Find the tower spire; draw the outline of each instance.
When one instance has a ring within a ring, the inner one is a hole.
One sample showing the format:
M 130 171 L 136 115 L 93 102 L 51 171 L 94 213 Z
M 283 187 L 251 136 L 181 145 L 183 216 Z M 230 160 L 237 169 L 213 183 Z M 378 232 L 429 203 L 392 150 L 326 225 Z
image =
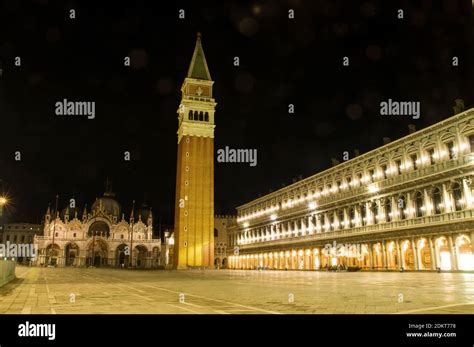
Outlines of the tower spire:
M 201 42 L 201 37 L 202 37 L 200 32 L 198 32 L 197 35 L 196 43 L 194 51 L 190 65 L 188 71 L 187 77 L 196 79 L 205 80 L 211 80 L 211 78 L 206 60 Z

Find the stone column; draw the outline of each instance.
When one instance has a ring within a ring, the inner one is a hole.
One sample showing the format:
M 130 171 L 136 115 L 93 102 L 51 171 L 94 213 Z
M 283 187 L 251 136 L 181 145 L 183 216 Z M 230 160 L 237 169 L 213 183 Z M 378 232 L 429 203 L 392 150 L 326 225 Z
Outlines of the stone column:
M 406 268 L 405 261 L 403 246 L 402 244 L 399 244 L 399 259 L 400 263 L 399 266 L 405 268 Z M 398 244 L 398 241 L 397 242 Z
M 313 220 L 313 215 L 310 215 L 308 218 L 308 226 L 309 234 L 313 234 L 314 232 L 314 226 L 313 222 L 312 218 Z
M 318 214 L 316 218 L 316 229 L 317 233 L 319 233 L 323 232 L 324 215 L 322 214 Z
M 436 264 L 435 251 L 434 249 L 432 237 L 429 237 L 429 241 L 430 255 L 430 266 L 431 270 L 435 270 L 437 266 Z
M 428 191 L 425 187 L 423 190 L 424 202 L 424 204 L 425 210 L 423 215 L 425 216 L 429 216 L 433 214 L 433 209 L 427 207 L 433 204 L 432 203 L 430 195 L 429 196 Z M 434 209 L 434 206 L 433 207 Z
M 306 225 L 305 221 L 306 217 L 302 217 L 300 220 L 301 224 L 301 235 L 304 236 L 307 232 Z
M 418 261 L 418 248 L 414 239 L 413 237 L 411 240 L 411 243 L 414 260 L 414 270 L 419 270 Z
M 367 215 L 366 219 L 367 218 L 366 224 L 369 225 L 371 225 L 375 223 L 375 216 L 373 215 L 371 207 L 372 203 L 370 202 L 366 202 L 365 206 L 366 206 Z
M 466 208 L 471 208 L 472 206 L 472 196 L 471 189 L 470 189 L 466 179 L 465 177 L 462 181 L 465 204 Z M 472 243 L 472 240 L 471 241 Z
M 373 261 L 373 247 L 372 243 L 368 243 L 369 260 L 369 268 L 372 269 L 373 269 L 374 262 Z
M 405 214 L 407 215 L 407 219 L 413 218 L 413 211 L 412 213 L 413 203 L 411 197 L 411 193 L 407 193 L 406 195 L 407 199 L 406 200 L 406 204 L 405 208 L 408 212 Z
M 447 213 L 453 211 L 453 204 L 451 200 L 450 195 L 447 190 L 446 185 L 446 183 L 443 183 L 442 186 L 443 201 L 443 205 L 444 209 L 443 208 L 444 213 Z
M 450 251 L 451 256 L 452 270 L 458 270 L 458 266 L 457 255 L 456 245 L 453 243 L 453 239 L 452 235 L 449 235 L 448 238 L 448 243 Z
M 385 240 L 382 240 L 382 251 L 383 267 L 386 269 L 388 269 L 388 264 L 387 253 Z
M 391 210 L 392 216 L 392 221 L 395 221 L 400 220 L 400 216 L 398 213 L 398 200 L 393 196 L 389 198 L 391 199 L 391 204 L 392 212 Z
M 375 216 L 374 217 L 375 219 L 373 220 L 377 223 L 381 223 L 385 222 L 385 208 L 381 201 L 381 199 L 377 199 L 376 201 L 378 214 Z
M 474 231 L 472 231 L 470 235 L 471 252 L 471 253 L 474 257 Z
M 348 214 L 347 208 L 345 208 L 347 207 L 343 208 L 343 215 L 345 224 L 344 224 L 343 228 L 346 229 L 350 228 L 350 220 L 349 220 L 350 218 Z

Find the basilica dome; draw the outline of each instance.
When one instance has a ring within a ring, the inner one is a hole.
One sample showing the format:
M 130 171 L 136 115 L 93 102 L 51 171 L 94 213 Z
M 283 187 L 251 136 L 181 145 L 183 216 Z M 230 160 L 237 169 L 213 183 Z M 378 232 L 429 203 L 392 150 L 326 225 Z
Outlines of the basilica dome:
M 96 200 L 92 205 L 92 211 L 94 212 L 99 211 L 103 211 L 108 214 L 116 217 L 119 218 L 121 217 L 121 207 L 119 203 L 112 197 L 104 194 L 104 196 L 100 198 L 96 199 Z

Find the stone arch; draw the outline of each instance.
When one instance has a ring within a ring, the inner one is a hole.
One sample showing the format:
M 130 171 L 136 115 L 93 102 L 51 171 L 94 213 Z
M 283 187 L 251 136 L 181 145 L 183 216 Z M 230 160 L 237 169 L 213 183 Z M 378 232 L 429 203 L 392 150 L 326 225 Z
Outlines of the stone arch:
M 435 246 L 437 251 L 438 257 L 437 263 L 439 268 L 443 270 L 452 270 L 453 265 L 451 259 L 451 253 L 447 237 L 443 236 L 441 236 L 437 238 L 435 242 Z
M 59 245 L 55 243 L 50 243 L 46 246 L 45 251 L 45 263 L 48 265 L 56 266 L 58 263 L 61 256 L 61 249 Z
M 104 239 L 95 237 L 94 239 L 90 240 L 87 246 L 87 264 L 90 266 L 94 266 L 99 267 L 103 265 L 107 265 L 108 255 L 108 248 L 109 248 L 107 243 Z
M 458 236 L 455 240 L 458 259 L 458 264 L 459 270 L 474 270 L 474 247 L 471 240 L 468 236 L 463 234 Z
M 115 264 L 119 267 L 128 267 L 129 263 L 129 252 L 130 254 L 129 246 L 124 243 L 121 243 L 115 250 Z
M 64 248 L 65 264 L 65 266 L 75 266 L 78 264 L 76 263 L 77 259 L 76 258 L 80 256 L 81 252 L 79 247 L 75 242 L 71 241 L 66 244 Z
M 141 268 L 146 267 L 147 263 L 148 252 L 148 248 L 144 245 L 143 244 L 139 244 L 134 247 L 133 252 L 133 256 L 134 264 L 137 268 Z

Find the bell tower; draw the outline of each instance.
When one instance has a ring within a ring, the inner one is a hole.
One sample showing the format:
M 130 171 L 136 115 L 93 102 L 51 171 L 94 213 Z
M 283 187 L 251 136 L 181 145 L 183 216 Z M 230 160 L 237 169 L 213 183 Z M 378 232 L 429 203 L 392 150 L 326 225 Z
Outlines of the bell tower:
M 212 268 L 214 263 L 214 130 L 215 126 L 214 119 L 216 102 L 213 97 L 213 85 L 201 43 L 201 35 L 198 33 L 194 51 L 187 75 L 181 87 L 182 96 L 178 111 L 178 143 L 175 218 L 174 231 L 174 254 L 173 265 L 175 269 L 195 268 Z

